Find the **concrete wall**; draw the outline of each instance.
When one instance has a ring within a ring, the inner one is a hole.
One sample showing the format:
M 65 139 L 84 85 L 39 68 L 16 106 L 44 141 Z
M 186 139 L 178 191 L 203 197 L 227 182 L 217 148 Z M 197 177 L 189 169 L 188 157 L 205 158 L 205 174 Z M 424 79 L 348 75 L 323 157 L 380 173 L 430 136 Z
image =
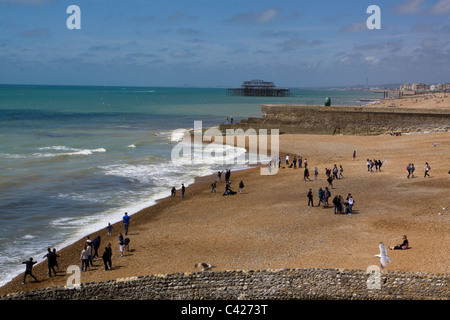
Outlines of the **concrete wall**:
M 256 130 L 263 129 L 279 129 L 281 133 L 326 134 L 356 134 L 365 135 L 395 132 L 411 133 L 416 132 L 441 132 L 450 131 L 450 109 L 438 110 L 428 110 L 397 108 L 384 108 L 372 106 L 333 106 L 329 107 L 321 106 L 295 105 L 261 105 L 262 117 L 246 119 L 237 124 L 222 125 L 221 130 L 236 128 L 241 128 L 245 130 L 252 128 Z
M 79 289 L 69 289 L 62 287 L 52 288 L 12 294 L 2 296 L 0 300 L 159 300 L 290 300 L 294 299 L 311 300 L 315 299 L 340 300 L 449 300 L 449 274 L 441 275 L 421 273 L 395 272 L 379 272 L 379 289 L 374 285 L 370 288 L 367 281 L 374 276 L 365 271 L 341 269 L 282 269 L 284 270 L 228 271 L 188 273 L 183 273 L 164 275 L 156 275 L 82 284 Z

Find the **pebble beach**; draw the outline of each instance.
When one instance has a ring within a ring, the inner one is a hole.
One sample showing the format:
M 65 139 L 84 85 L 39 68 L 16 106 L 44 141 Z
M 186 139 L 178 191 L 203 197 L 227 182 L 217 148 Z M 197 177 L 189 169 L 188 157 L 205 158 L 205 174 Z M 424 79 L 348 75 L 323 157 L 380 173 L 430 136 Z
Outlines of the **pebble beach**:
M 108 236 L 105 228 L 89 235 L 92 240 L 99 235 L 102 241 L 99 251 L 100 257 L 106 244 L 110 242 L 113 249 L 112 270 L 105 271 L 101 258 L 96 258 L 92 267 L 81 275 L 81 283 L 109 280 L 127 277 L 200 271 L 194 264 L 202 262 L 214 264 L 213 270 L 237 270 L 303 268 L 340 268 L 365 270 L 371 265 L 379 265 L 379 259 L 373 256 L 379 253 L 378 244 L 383 241 L 387 247 L 401 243 L 403 235 L 407 235 L 411 248 L 407 250 L 388 250 L 391 260 L 384 270 L 393 271 L 449 273 L 448 249 L 449 245 L 450 216 L 450 132 L 441 133 L 365 136 L 323 135 L 280 135 L 280 155 L 283 164 L 276 175 L 261 175 L 259 167 L 231 173 L 231 187 L 238 194 L 222 197 L 226 184 L 222 181 L 217 183 L 217 193 L 211 193 L 211 183 L 217 179 L 217 174 L 200 178 L 186 189 L 185 199 L 178 190 L 176 197 L 159 200 L 157 204 L 132 215 L 129 228 L 130 250 L 120 257 L 118 238 L 119 232 L 124 233 L 123 222 L 115 223 L 112 235 Z M 63 248 L 57 248 L 59 272 L 57 276 L 47 277 L 47 262 L 36 264 L 32 271 L 39 281 L 27 278 L 26 284 L 22 284 L 23 273 L 1 288 L 1 294 L 65 285 L 68 277 L 65 271 L 69 265 L 81 265 L 80 257 L 85 238 Z M 331 196 L 352 194 L 355 201 L 352 214 L 334 214 L 332 204 L 329 208 L 318 207 L 318 189 L 327 187 L 325 169 L 335 165 L 344 167 L 343 178 L 332 181 Z M 310 172 L 317 166 L 319 173 L 317 181 L 312 174 L 309 181 L 303 181 L 304 168 L 288 168 L 284 163 L 284 156 L 307 158 Z M 368 172 L 366 159 L 379 159 L 384 161 L 381 171 Z M 412 162 L 417 167 L 414 178 L 407 178 L 406 166 Z M 307 195 L 309 189 L 313 190 L 315 207 L 309 207 Z M 425 162 L 431 165 L 430 177 L 423 178 Z M 238 184 L 242 180 L 245 185 L 243 194 L 239 193 Z M 18 268 L 25 268 L 18 260 Z

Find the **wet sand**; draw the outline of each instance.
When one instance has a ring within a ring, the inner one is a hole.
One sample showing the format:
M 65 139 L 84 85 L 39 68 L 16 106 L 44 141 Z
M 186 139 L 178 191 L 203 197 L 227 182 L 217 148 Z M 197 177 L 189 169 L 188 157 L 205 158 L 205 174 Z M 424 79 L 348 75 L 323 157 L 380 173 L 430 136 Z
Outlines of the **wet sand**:
M 295 155 L 307 158 L 311 174 L 315 166 L 319 171 L 318 180 L 303 181 L 303 169 L 282 168 L 275 176 L 261 176 L 258 168 L 231 173 L 232 187 L 237 192 L 240 179 L 245 183 L 244 193 L 223 197 L 224 181 L 218 183 L 217 193 L 211 193 L 210 185 L 217 175 L 201 178 L 186 189 L 186 198 L 182 199 L 179 190 L 175 199 L 167 198 L 132 216 L 129 230 L 130 252 L 119 258 L 118 232 L 124 231 L 122 222 L 115 223 L 112 236 L 108 237 L 105 229 L 91 234 L 90 239 L 101 235 L 100 257 L 108 241 L 113 247 L 112 270 L 105 271 L 101 258 L 96 258 L 93 267 L 80 275 L 82 283 L 143 275 L 200 271 L 193 266 L 200 262 L 213 263 L 216 270 L 284 268 L 340 268 L 365 270 L 371 265 L 378 265 L 378 245 L 381 240 L 389 247 L 402 242 L 402 236 L 407 235 L 412 249 L 399 251 L 389 251 L 392 262 L 386 267 L 386 271 L 401 271 L 443 273 L 449 273 L 450 189 L 450 132 L 393 136 L 388 135 L 374 136 L 280 135 L 280 152 L 282 160 L 288 152 L 291 161 Z M 0 289 L 0 294 L 65 285 L 68 277 L 65 271 L 69 265 L 81 265 L 80 255 L 85 239 L 79 241 L 63 249 L 58 248 L 60 274 L 48 279 L 46 261 L 34 266 L 34 273 L 40 281 L 35 283 L 29 277 L 26 284 L 22 285 L 22 274 Z M 333 182 L 332 196 L 352 194 L 355 200 L 354 213 L 350 215 L 335 215 L 332 208 L 307 207 L 307 193 L 310 188 L 314 191 L 314 205 L 318 204 L 318 188 L 327 186 L 325 168 L 332 168 L 334 164 L 344 166 L 344 178 Z M 367 172 L 366 159 L 386 159 L 381 172 Z M 415 177 L 407 179 L 406 165 L 412 162 L 416 165 Z M 431 165 L 430 177 L 423 178 L 425 161 Z M 25 269 L 18 260 L 18 268 Z M 356 158 L 351 157 L 356 149 Z

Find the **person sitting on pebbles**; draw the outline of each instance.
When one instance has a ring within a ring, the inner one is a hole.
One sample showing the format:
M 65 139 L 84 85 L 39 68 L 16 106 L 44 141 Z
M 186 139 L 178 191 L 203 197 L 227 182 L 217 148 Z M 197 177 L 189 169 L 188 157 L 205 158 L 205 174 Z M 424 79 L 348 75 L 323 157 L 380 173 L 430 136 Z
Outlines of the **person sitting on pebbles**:
M 406 235 L 404 235 L 403 238 L 403 243 L 395 246 L 394 247 L 390 247 L 391 250 L 403 250 L 411 248 L 409 247 L 409 243 Z

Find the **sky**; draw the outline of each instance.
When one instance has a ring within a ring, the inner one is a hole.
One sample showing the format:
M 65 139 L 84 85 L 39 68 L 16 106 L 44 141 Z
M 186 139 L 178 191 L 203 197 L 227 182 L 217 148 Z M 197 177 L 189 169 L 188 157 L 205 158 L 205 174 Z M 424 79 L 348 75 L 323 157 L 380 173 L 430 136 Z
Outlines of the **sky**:
M 372 86 L 383 84 L 414 82 L 437 83 L 450 82 L 450 0 L 322 0 L 308 1 L 281 0 L 277 1 L 255 0 L 70 0 L 0 0 L 0 84 L 106 85 L 121 86 L 183 86 L 206 87 L 238 87 L 246 80 L 260 79 L 273 82 L 280 87 L 329 87 L 365 85 L 366 81 Z M 66 10 L 71 4 L 80 7 L 80 29 L 69 29 L 66 22 L 73 15 Z M 366 13 L 370 5 L 378 5 L 380 29 L 369 29 L 367 25 L 374 12 Z

